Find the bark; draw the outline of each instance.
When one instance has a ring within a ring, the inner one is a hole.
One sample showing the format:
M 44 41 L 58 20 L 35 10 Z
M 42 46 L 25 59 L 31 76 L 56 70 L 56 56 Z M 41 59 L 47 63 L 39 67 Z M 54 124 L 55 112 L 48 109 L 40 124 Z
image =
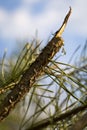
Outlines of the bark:
M 64 30 L 67 23 L 69 17 L 71 13 L 71 7 L 70 9 L 64 20 L 64 21 L 60 29 L 57 31 L 52 39 L 42 51 L 37 58 L 26 71 L 23 75 L 19 83 L 16 85 L 15 86 L 11 91 L 5 98 L 2 103 L 0 107 L 0 121 L 2 120 L 6 117 L 7 117 L 12 108 L 14 108 L 15 105 L 25 96 L 28 91 L 29 93 L 30 88 L 32 87 L 36 80 L 36 78 L 38 78 L 41 74 L 49 62 L 49 60 L 53 58 L 53 57 L 60 49 L 63 45 L 64 42 L 63 41 L 61 37 L 61 35 Z

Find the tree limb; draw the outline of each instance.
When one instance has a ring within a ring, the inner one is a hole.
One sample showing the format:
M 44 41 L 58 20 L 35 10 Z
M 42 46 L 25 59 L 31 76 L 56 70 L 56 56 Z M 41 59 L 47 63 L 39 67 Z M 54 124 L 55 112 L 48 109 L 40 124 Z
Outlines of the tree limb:
M 54 55 L 58 52 L 61 47 L 62 45 L 63 47 L 63 41 L 61 37 L 61 33 L 62 34 L 64 30 L 68 20 L 71 13 L 71 7 L 70 9 L 64 20 L 64 21 L 61 27 L 55 34 L 51 41 L 49 41 L 47 45 L 42 51 L 36 59 L 27 70 L 26 70 L 18 84 L 16 85 L 15 86 L 9 93 L 5 98 L 2 103 L 0 107 L 0 121 L 4 119 L 6 117 L 7 117 L 12 108 L 14 108 L 15 105 L 24 97 L 26 93 L 28 93 L 30 89 L 33 85 L 38 77 L 40 76 L 44 69 L 47 65 L 49 63 L 49 59 L 52 59 Z
M 44 119 L 38 122 L 31 127 L 26 129 L 27 130 L 37 130 L 35 129 L 41 130 L 41 128 L 45 128 L 50 125 L 53 124 L 57 124 L 58 121 L 62 121 L 66 119 L 71 117 L 71 116 L 83 111 L 86 109 L 87 109 L 87 104 L 74 108 L 73 109 L 59 115 L 56 115 L 56 118 L 54 115 L 53 117 Z M 75 129 L 75 127 L 78 128 L 77 126 L 77 122 L 74 127 L 73 125 L 72 127 L 73 128 L 68 130 L 83 130 L 81 129 Z M 87 119 L 87 115 L 87 114 L 85 115 L 81 118 L 81 122 L 83 118 L 86 119 Z M 87 125 L 87 120 L 86 120 L 84 124 L 84 125 L 81 126 Z M 78 123 L 79 125 L 79 120 Z
M 74 122 L 76 123 L 72 125 L 69 130 L 83 130 L 87 125 L 87 113 L 86 113 L 76 122 Z

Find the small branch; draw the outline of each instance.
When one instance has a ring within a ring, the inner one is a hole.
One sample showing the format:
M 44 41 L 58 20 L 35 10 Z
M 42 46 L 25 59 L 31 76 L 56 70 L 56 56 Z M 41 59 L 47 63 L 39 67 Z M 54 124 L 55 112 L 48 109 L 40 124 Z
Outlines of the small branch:
M 30 89 L 33 85 L 38 77 L 40 76 L 44 69 L 47 65 L 49 63 L 49 59 L 52 59 L 55 54 L 60 50 L 61 46 L 63 46 L 63 41 L 61 37 L 61 35 L 63 32 L 65 28 L 65 24 L 66 25 L 68 20 L 71 13 L 71 7 L 70 9 L 64 20 L 64 21 L 61 27 L 56 33 L 52 39 L 42 51 L 36 59 L 31 65 L 25 72 L 22 77 L 19 83 L 16 85 L 15 86 L 11 91 L 5 98 L 2 103 L 0 107 L 0 121 L 4 119 L 6 117 L 7 117 L 11 109 L 14 108 L 15 105 L 24 97 L 26 93 L 28 93 Z
M 87 110 L 87 104 L 85 105 L 83 107 L 83 105 L 68 111 L 55 117 L 53 115 L 53 119 L 52 117 L 50 118 L 44 119 L 40 122 L 39 120 L 39 123 L 37 123 L 30 128 L 26 129 L 27 130 L 37 130 L 35 129 L 40 130 L 42 129 L 40 128 L 45 128 L 50 125 L 53 124 L 55 124 L 59 121 L 61 121 L 70 117 L 73 115 L 74 115 L 85 110 L 86 108 Z M 87 113 L 85 117 L 86 120 L 84 124 L 85 125 L 86 124 L 87 126 Z M 68 129 L 71 130 L 83 130 L 81 129 L 75 129 L 73 126 L 72 129 Z M 82 122 L 83 117 L 81 120 Z M 77 124 L 78 123 L 74 124 L 77 125 Z M 78 128 L 77 126 L 76 128 Z M 83 125 L 82 124 L 82 126 L 83 126 Z
M 83 130 L 87 125 L 87 113 L 85 113 L 76 123 L 75 121 L 75 125 L 74 123 L 69 130 Z

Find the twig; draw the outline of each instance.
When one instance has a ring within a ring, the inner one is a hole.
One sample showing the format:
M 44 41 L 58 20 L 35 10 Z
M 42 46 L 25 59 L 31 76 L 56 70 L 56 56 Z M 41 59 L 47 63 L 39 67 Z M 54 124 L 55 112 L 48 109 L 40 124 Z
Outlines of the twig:
M 51 117 L 51 120 L 50 118 L 44 119 L 40 121 L 34 125 L 33 124 L 32 128 L 25 129 L 28 130 L 41 130 L 41 128 L 46 128 L 48 126 L 52 124 L 57 124 L 58 121 L 63 121 L 63 120 L 71 117 L 71 116 L 83 111 L 86 109 L 87 109 L 87 105 L 86 103 L 83 107 L 83 105 L 68 111 L 55 117 L 56 116 Z M 83 130 L 81 129 L 74 129 L 74 127 L 71 129 L 68 130 Z M 86 120 L 84 124 L 84 125 L 87 124 L 87 120 Z M 85 119 L 87 119 L 87 114 L 86 113 Z M 77 125 L 77 124 L 76 123 L 76 125 Z M 83 125 L 82 124 L 82 126 L 83 126 Z M 76 126 L 76 128 L 77 128 L 77 127 Z
M 7 117 L 11 109 L 14 108 L 15 105 L 24 97 L 26 93 L 28 93 L 30 89 L 33 85 L 38 77 L 40 76 L 44 69 L 47 65 L 48 64 L 50 59 L 52 59 L 54 55 L 58 52 L 61 47 L 62 45 L 63 47 L 63 41 L 61 37 L 61 33 L 62 34 L 64 30 L 68 20 L 71 13 L 71 7 L 70 9 L 64 20 L 64 21 L 60 29 L 57 31 L 52 39 L 42 51 L 36 59 L 27 70 L 26 70 L 18 84 L 16 85 L 15 86 L 11 91 L 5 98 L 2 103 L 0 107 L 0 121 L 4 119 L 6 117 Z
M 85 113 L 76 123 L 75 121 L 75 125 L 74 123 L 69 130 L 83 130 L 87 125 L 87 113 Z

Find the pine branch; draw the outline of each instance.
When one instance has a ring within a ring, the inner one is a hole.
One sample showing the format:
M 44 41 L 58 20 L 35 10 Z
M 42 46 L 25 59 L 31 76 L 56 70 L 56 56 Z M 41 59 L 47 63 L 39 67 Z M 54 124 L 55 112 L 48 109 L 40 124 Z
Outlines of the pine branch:
M 14 88 L 9 93 L 5 98 L 1 104 L 0 109 L 0 121 L 4 119 L 6 117 L 7 117 L 11 109 L 14 108 L 15 105 L 24 97 L 26 93 L 28 93 L 31 87 L 32 87 L 36 80 L 41 74 L 44 70 L 47 65 L 54 56 L 60 49 L 63 45 L 63 42 L 64 44 L 62 37 L 61 39 L 61 34 L 62 34 L 64 30 L 68 20 L 71 13 L 71 7 L 70 9 L 64 20 L 64 21 L 60 29 L 57 31 L 52 39 L 42 51 L 36 59 L 25 72 L 22 76 L 22 77 L 18 84 L 16 84 Z
M 25 129 L 28 130 L 37 130 L 35 129 L 41 130 L 41 128 L 47 128 L 45 127 L 52 125 L 50 124 L 55 124 L 59 121 L 62 121 L 66 119 L 71 117 L 71 116 L 83 111 L 87 108 L 87 104 L 83 105 L 85 106 L 82 105 L 73 109 L 59 115 L 55 117 L 56 116 L 54 116 L 50 118 L 44 119 L 40 121 L 33 126 L 29 128 Z M 79 128 L 77 127 L 79 124 L 79 120 L 76 124 L 75 122 L 75 126 L 73 125 L 71 129 L 68 130 L 83 130 L 81 129 L 74 129 L 76 128 L 74 127 Z M 81 123 L 84 116 L 86 120 L 87 119 L 86 115 L 87 117 L 87 114 L 85 114 L 81 119 L 81 121 L 80 119 Z M 85 122 L 82 126 L 82 127 L 80 125 L 81 128 L 86 125 L 87 123 L 87 121 L 85 121 Z M 78 122 L 78 125 L 77 124 Z
M 87 125 L 87 113 L 85 113 L 79 120 L 74 123 L 76 124 L 73 124 L 69 130 L 83 130 Z

